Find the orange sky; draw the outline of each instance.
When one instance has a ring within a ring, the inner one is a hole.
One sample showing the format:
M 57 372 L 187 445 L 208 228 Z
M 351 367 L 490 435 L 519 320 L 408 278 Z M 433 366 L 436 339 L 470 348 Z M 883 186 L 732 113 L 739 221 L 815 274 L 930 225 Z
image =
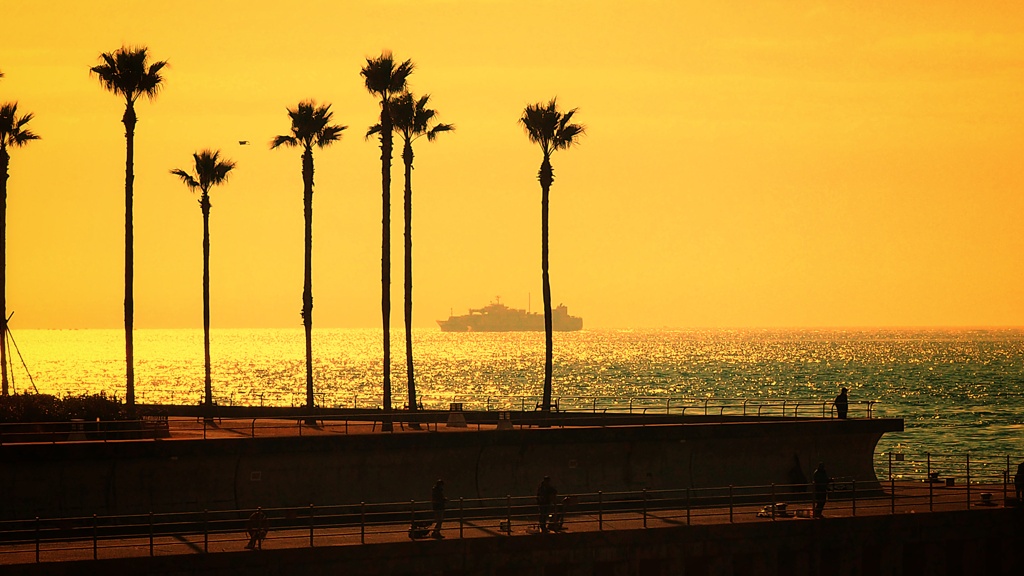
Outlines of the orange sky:
M 422 327 L 500 296 L 511 306 L 540 308 L 538 150 L 515 124 L 525 105 L 557 96 L 589 129 L 580 147 L 555 154 L 551 215 L 552 295 L 593 328 L 659 327 L 1024 325 L 1024 193 L 1020 158 L 1024 145 L 1024 8 L 1015 2 L 862 2 L 414 0 L 304 2 L 293 6 L 261 1 L 89 2 L 5 2 L 0 43 L 0 99 L 37 114 L 30 127 L 44 139 L 12 152 L 8 213 L 8 305 L 15 328 L 123 327 L 123 104 L 87 73 L 100 54 L 127 44 L 146 44 L 155 58 L 171 62 L 161 96 L 138 106 L 135 197 L 136 327 L 201 327 L 201 214 L 195 199 L 168 170 L 188 167 L 192 151 L 213 146 L 239 164 L 229 183 L 211 195 L 213 327 L 298 327 L 302 283 L 302 220 L 300 159 L 297 150 L 269 150 L 268 142 L 290 128 L 285 109 L 306 98 L 332 103 L 336 121 L 351 126 L 340 143 L 315 153 L 314 240 L 315 327 L 379 326 L 380 198 L 378 147 L 362 137 L 379 109 L 358 76 L 365 59 L 387 49 L 418 64 L 411 82 L 458 131 L 417 145 L 414 179 L 415 325 Z M 401 166 L 395 161 L 392 325 L 402 325 Z

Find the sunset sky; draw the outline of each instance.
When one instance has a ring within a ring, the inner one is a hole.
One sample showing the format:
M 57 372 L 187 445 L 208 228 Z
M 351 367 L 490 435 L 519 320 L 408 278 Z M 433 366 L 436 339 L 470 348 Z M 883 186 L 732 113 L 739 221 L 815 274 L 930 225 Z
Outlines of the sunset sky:
M 17 328 L 115 328 L 123 325 L 124 105 L 88 74 L 100 54 L 127 45 L 147 45 L 154 59 L 169 60 L 164 89 L 154 101 L 137 104 L 135 207 L 136 328 L 201 327 L 202 218 L 197 201 L 168 170 L 189 167 L 193 151 L 212 146 L 239 165 L 228 183 L 211 194 L 213 327 L 299 327 L 302 283 L 302 190 L 299 150 L 269 150 L 270 139 L 290 130 L 286 109 L 307 98 L 332 104 L 335 122 L 350 126 L 340 143 L 315 153 L 314 238 L 315 327 L 371 327 L 380 325 L 380 168 L 377 142 L 363 137 L 380 110 L 358 74 L 366 59 L 386 49 L 417 64 L 409 83 L 415 94 L 429 93 L 442 121 L 456 124 L 457 132 L 417 142 L 414 181 L 415 326 L 424 327 L 500 297 L 508 305 L 541 309 L 539 150 L 516 123 L 526 105 L 554 98 L 588 127 L 579 147 L 555 153 L 551 211 L 551 277 L 554 304 L 563 302 L 591 328 L 704 327 L 1020 326 L 1024 323 L 1024 10 L 1020 2 L 906 1 L 542 1 L 532 0 L 200 1 L 12 1 L 0 6 L 0 101 L 17 100 L 41 140 L 12 151 L 8 197 L 8 307 Z M 393 168 L 393 326 L 402 325 L 402 166 L 398 156 Z

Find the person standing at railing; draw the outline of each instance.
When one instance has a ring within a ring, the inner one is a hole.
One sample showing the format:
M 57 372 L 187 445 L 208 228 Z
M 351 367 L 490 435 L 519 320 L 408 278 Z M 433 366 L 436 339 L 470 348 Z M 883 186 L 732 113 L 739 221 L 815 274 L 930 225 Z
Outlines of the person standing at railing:
M 549 476 L 545 476 L 538 487 L 536 498 L 539 511 L 539 530 L 545 533 L 549 531 L 547 525 L 551 509 L 555 501 L 558 492 L 552 484 Z
M 848 389 L 842 386 L 841 391 L 834 401 L 837 417 L 840 419 L 845 419 L 847 418 L 849 402 L 848 401 Z
M 819 463 L 812 477 L 814 500 L 812 518 L 823 518 L 823 510 L 827 501 L 827 490 L 830 479 L 825 469 L 824 463 Z
M 447 499 L 444 494 L 444 483 L 443 479 L 438 479 L 432 488 L 431 495 L 432 510 L 434 514 L 435 524 L 430 536 L 436 539 L 443 539 L 444 537 L 441 531 L 444 519 Z
M 248 520 L 246 529 L 250 539 L 245 547 L 251 550 L 262 549 L 262 541 L 266 536 L 268 532 L 268 520 L 266 515 L 262 510 L 260 506 L 251 515 Z
M 1024 505 L 1024 461 L 1018 465 L 1014 478 L 1015 496 L 1017 501 L 1017 505 L 1020 506 Z

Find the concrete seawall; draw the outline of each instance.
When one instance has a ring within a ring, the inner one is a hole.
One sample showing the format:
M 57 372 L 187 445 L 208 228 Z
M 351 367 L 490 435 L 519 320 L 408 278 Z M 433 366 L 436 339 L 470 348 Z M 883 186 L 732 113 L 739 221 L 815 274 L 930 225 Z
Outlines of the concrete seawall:
M 878 486 L 872 463 L 873 448 L 884 432 L 902 430 L 902 420 L 802 420 L 706 422 L 595 428 L 525 428 L 510 430 L 474 430 L 331 436 L 0 445 L 0 492 L 10 496 L 0 500 L 0 519 L 232 509 L 368 502 L 406 502 L 412 499 L 426 500 L 434 478 L 445 477 L 449 497 L 494 497 L 532 494 L 541 476 L 550 475 L 562 493 L 791 483 L 808 479 L 819 460 L 826 463 L 832 476 L 854 478 L 867 490 Z

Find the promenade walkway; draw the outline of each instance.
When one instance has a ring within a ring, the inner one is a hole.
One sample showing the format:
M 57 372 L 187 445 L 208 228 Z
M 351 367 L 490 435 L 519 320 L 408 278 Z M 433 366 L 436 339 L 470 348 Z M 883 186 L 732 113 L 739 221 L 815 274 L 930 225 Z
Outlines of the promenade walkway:
M 1002 506 L 1002 485 L 980 485 L 972 487 L 973 501 L 968 503 L 965 488 L 934 488 L 930 506 L 928 487 L 919 482 L 896 483 L 896 494 L 869 498 L 834 500 L 827 505 L 824 519 L 810 519 L 810 503 L 789 506 L 785 516 L 764 515 L 764 505 L 715 506 L 686 509 L 657 509 L 657 500 L 647 500 L 647 510 L 568 512 L 565 518 L 565 532 L 621 531 L 714 524 L 745 523 L 829 522 L 835 519 L 892 514 L 908 514 L 972 509 L 981 514 Z M 43 538 L 39 540 L 0 543 L 0 564 L 22 564 L 27 563 L 244 551 L 248 537 L 242 529 L 228 530 L 214 528 L 206 531 L 185 530 L 172 534 L 109 537 Z M 317 524 L 311 528 L 306 526 L 275 527 L 276 522 L 293 521 L 285 510 L 268 510 L 271 520 L 270 534 L 263 544 L 263 551 L 288 548 L 371 545 L 381 543 L 409 542 L 409 522 L 354 524 Z M 445 539 L 470 538 L 559 538 L 559 533 L 538 533 L 535 519 L 517 509 L 509 530 L 505 530 L 507 519 L 501 516 L 482 518 L 462 518 L 457 501 L 450 508 L 443 532 Z M 990 494 L 999 501 L 982 501 L 982 494 Z
M 714 524 L 827 522 L 852 517 L 972 510 L 980 514 L 1003 507 L 1014 490 L 1004 479 L 981 478 L 966 483 L 926 482 L 921 479 L 887 480 L 870 492 L 850 481 L 837 480 L 832 487 L 824 519 L 811 519 L 809 494 L 794 494 L 795 486 L 720 487 L 701 491 L 679 490 L 575 495 L 565 506 L 564 530 L 571 533 L 674 528 Z M 50 519 L 0 523 L 0 565 L 154 556 L 165 556 L 246 551 L 245 521 L 251 509 L 126 517 Z M 410 542 L 410 519 L 425 522 L 430 516 L 428 502 L 368 504 L 353 503 L 305 508 L 266 509 L 271 528 L 262 550 L 342 546 L 362 546 L 386 543 Z M 206 421 L 192 417 L 167 418 L 168 436 L 155 442 L 204 439 L 211 440 L 299 435 L 380 434 L 380 422 L 349 420 L 323 420 L 311 425 L 298 418 L 240 418 Z M 542 534 L 537 529 L 537 512 L 532 497 L 462 500 L 455 497 L 449 504 L 443 533 L 446 539 L 501 538 L 559 538 L 557 533 Z M 395 423 L 394 434 L 455 433 L 496 428 L 492 423 L 452 428 L 441 422 L 429 422 L 417 429 Z M 771 502 L 786 502 L 785 510 L 774 514 Z

